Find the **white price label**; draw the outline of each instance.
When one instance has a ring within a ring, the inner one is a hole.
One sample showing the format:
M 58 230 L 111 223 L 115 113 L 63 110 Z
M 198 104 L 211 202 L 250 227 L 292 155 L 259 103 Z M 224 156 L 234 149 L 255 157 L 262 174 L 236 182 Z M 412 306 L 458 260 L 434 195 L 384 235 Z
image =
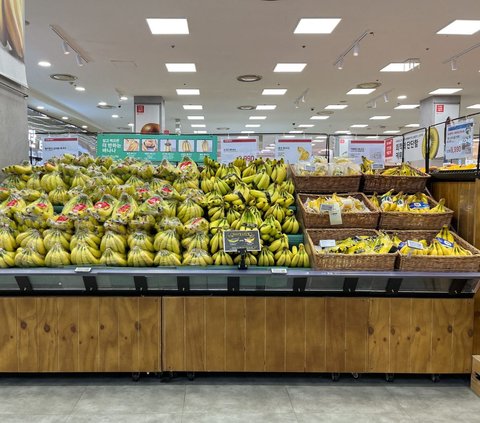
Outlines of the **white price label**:
M 422 250 L 424 249 L 424 247 L 422 243 L 415 241 L 411 240 L 407 240 L 407 246 L 413 249 Z
M 285 268 L 272 268 L 271 271 L 272 274 L 287 274 L 288 270 Z
M 340 210 L 338 206 L 329 212 L 330 225 L 340 225 L 343 223 L 342 219 L 342 215 Z
M 316 171 L 316 167 L 313 165 L 306 165 L 305 164 L 304 169 L 309 172 L 314 172 Z
M 75 270 L 75 272 L 82 273 L 86 273 L 91 272 L 91 267 L 76 267 Z
M 385 167 L 383 163 L 373 163 L 372 165 L 372 169 L 375 170 L 381 170 L 385 168 L 383 167 Z
M 330 212 L 334 210 L 334 205 L 332 204 L 321 204 L 320 207 L 320 211 L 323 212 Z
M 336 240 L 320 240 L 319 242 L 319 246 L 322 248 L 328 248 L 335 247 L 336 245 Z

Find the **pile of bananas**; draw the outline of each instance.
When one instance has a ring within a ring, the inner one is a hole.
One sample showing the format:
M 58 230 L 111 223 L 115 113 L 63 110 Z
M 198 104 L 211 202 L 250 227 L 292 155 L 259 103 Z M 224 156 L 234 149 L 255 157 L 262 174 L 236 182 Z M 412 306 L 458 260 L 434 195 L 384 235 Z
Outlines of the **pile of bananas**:
M 328 163 L 325 157 L 315 157 L 311 163 L 299 163 L 294 166 L 295 174 L 299 176 L 343 176 L 360 175 L 360 169 L 358 165 L 354 163 L 348 158 L 340 157 L 334 158 L 333 163 Z
M 410 195 L 403 194 L 402 192 L 393 195 L 393 190 L 391 190 L 380 196 L 375 193 L 371 198 L 372 203 L 383 211 L 388 212 L 393 212 L 426 213 L 443 213 L 447 211 L 445 205 L 445 199 L 441 199 L 436 206 L 430 207 L 428 197 L 423 193 L 418 193 Z
M 360 167 L 362 172 L 367 175 L 373 175 L 375 174 L 387 176 L 423 176 L 421 172 L 405 163 L 403 163 L 399 166 L 390 167 L 384 170 L 373 170 L 372 166 L 374 162 L 363 156 L 362 157 L 362 163 Z
M 394 244 L 402 255 L 417 255 L 440 256 L 467 256 L 472 255 L 472 252 L 464 248 L 457 243 L 456 243 L 454 238 L 447 226 L 444 226 L 440 232 L 433 239 L 430 244 L 425 239 L 417 240 L 413 240 L 420 243 L 423 247 L 423 249 L 418 249 L 409 247 L 406 241 L 399 240 L 398 236 L 394 236 L 393 239 Z
M 309 259 L 303 248 L 289 250 L 287 234 L 297 234 L 301 228 L 290 206 L 294 204 L 294 184 L 287 176 L 287 168 L 283 161 L 257 159 L 248 165 L 244 160 L 238 159 L 229 164 L 222 164 L 207 158 L 202 171 L 187 156 L 176 166 L 166 160 L 157 166 L 147 162 L 129 158 L 122 161 L 114 161 L 110 158 L 93 158 L 87 155 L 77 157 L 67 154 L 60 158 L 51 160 L 41 166 L 33 166 L 27 163 L 9 166 L 2 170 L 7 176 L 0 185 L 0 267 L 25 267 L 81 265 L 130 266 L 229 265 L 239 263 L 240 256 L 223 252 L 223 231 L 229 229 L 259 229 L 263 251 L 268 250 L 274 259 L 261 252 L 248 254 L 247 262 L 253 265 L 309 266 Z M 59 214 L 54 213 L 54 206 L 62 208 Z
M 309 197 L 305 202 L 304 206 L 307 212 L 316 213 L 327 213 L 327 211 L 322 210 L 322 205 L 337 205 L 342 213 L 347 213 L 370 212 L 370 211 L 363 201 L 360 200 L 351 196 L 344 197 L 338 195 L 335 193 L 331 196 L 320 196 L 312 201 Z
M 336 246 L 326 248 L 316 247 L 316 252 L 319 254 L 385 254 L 396 251 L 394 247 L 394 243 L 390 236 L 381 232 L 379 235 L 365 236 L 356 236 L 341 240 L 336 241 Z

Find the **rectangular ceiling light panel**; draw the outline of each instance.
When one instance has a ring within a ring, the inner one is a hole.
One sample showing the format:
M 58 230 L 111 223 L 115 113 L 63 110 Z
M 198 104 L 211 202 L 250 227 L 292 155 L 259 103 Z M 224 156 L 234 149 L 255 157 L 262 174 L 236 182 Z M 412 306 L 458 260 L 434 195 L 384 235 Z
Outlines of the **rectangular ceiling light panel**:
M 394 108 L 397 110 L 410 110 L 418 108 L 420 106 L 417 104 L 405 104 L 403 105 L 399 105 L 396 107 Z
M 341 20 L 340 18 L 302 18 L 298 23 L 294 31 L 294 34 L 331 34 Z
M 287 91 L 287 89 L 264 89 L 262 93 L 262 95 L 284 95 Z
M 183 18 L 147 18 L 146 20 L 152 34 L 155 35 L 178 35 L 189 34 L 189 30 L 188 23 L 187 19 Z
M 429 93 L 429 94 L 434 95 L 447 95 L 454 94 L 462 90 L 462 88 L 440 88 L 430 92 Z
M 406 61 L 408 62 L 394 62 L 389 64 L 380 70 L 380 72 L 408 72 L 414 69 L 420 65 L 420 63 L 418 62 L 412 62 Z
M 177 95 L 200 95 L 200 90 L 198 89 L 176 89 Z
M 257 105 L 256 108 L 256 110 L 275 110 L 277 106 L 275 105 Z
M 348 107 L 348 105 L 327 105 L 325 108 L 325 110 L 342 110 Z
M 183 105 L 183 109 L 186 110 L 203 110 L 203 106 L 201 105 Z
M 480 20 L 455 20 L 448 25 L 437 32 L 437 34 L 444 35 L 472 35 L 480 30 Z
M 190 73 L 192 72 L 196 72 L 196 65 L 193 63 L 166 63 L 165 65 L 169 73 L 170 72 L 186 72 Z
M 369 119 L 371 120 L 386 120 L 390 118 L 391 116 L 380 115 L 378 116 L 374 116 Z
M 278 63 L 274 69 L 274 72 L 280 72 L 291 73 L 302 72 L 306 66 L 306 63 Z
M 367 95 L 372 93 L 376 90 L 375 89 L 371 89 L 356 88 L 351 90 L 345 94 L 349 95 Z

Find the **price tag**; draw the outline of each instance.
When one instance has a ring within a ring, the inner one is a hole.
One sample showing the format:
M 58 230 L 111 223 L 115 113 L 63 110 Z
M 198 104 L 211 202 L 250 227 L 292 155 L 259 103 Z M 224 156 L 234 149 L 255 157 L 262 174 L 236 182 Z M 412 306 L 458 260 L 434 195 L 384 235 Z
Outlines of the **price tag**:
M 332 240 L 334 239 L 330 240 L 320 240 L 319 242 L 319 246 L 322 248 L 328 248 L 335 247 L 336 245 L 336 240 Z
M 329 212 L 333 211 L 334 207 L 334 205 L 332 204 L 321 204 L 320 207 L 320 212 Z
M 424 248 L 423 244 L 419 242 L 411 240 L 407 240 L 407 243 L 408 247 L 413 248 L 411 249 L 423 250 Z
M 465 161 L 465 165 L 469 165 L 476 164 L 477 162 L 476 160 L 466 159 Z
M 87 273 L 91 272 L 91 267 L 77 267 L 76 269 L 75 267 L 75 272 L 82 273 Z
M 287 274 L 288 271 L 287 268 L 271 268 L 271 273 L 274 274 Z
M 333 206 L 333 210 L 329 212 L 330 225 L 340 225 L 343 223 L 342 219 L 342 215 L 340 209 L 338 205 Z
M 316 171 L 316 167 L 313 165 L 305 165 L 304 169 L 309 172 L 314 172 Z
M 372 169 L 375 170 L 381 170 L 385 168 L 384 164 L 382 163 L 373 163 L 372 165 Z

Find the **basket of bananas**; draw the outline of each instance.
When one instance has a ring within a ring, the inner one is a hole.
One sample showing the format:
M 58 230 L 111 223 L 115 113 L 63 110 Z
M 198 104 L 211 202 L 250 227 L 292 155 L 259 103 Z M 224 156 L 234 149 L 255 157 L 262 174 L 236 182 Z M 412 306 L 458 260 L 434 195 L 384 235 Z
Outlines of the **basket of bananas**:
M 389 271 L 394 270 L 397 253 L 392 238 L 388 235 L 372 229 L 308 229 L 306 234 L 308 249 L 312 258 L 312 268 L 319 270 L 378 270 Z M 323 246 L 325 241 L 329 242 L 328 246 Z
M 430 176 L 403 162 L 400 166 L 390 166 L 380 170 L 375 170 L 372 168 L 373 162 L 365 157 L 362 157 L 361 169 L 363 173 L 363 192 L 371 193 L 375 192 L 384 193 L 390 190 L 399 191 L 406 193 L 424 192 L 426 184 Z
M 401 192 L 394 194 L 392 189 L 383 195 L 374 194 L 370 199 L 373 204 L 380 209 L 379 229 L 402 230 L 437 230 L 443 227 L 444 225 L 449 226 L 451 222 L 454 212 L 446 207 L 444 198 L 437 202 L 432 198 L 423 193 L 409 194 L 405 194 Z
M 469 272 L 478 272 L 480 264 L 480 251 L 456 234 L 450 231 L 446 225 L 439 231 L 402 231 L 389 233 L 394 244 L 397 248 L 399 252 L 397 263 L 397 269 L 404 271 L 431 271 L 452 272 L 456 271 Z M 413 243 L 410 241 L 417 241 Z
M 363 193 L 341 194 L 339 195 L 335 194 L 329 195 L 298 194 L 297 201 L 305 228 L 309 229 L 320 228 L 330 228 L 333 226 L 330 214 L 330 210 L 338 209 L 341 213 L 341 223 L 335 224 L 335 228 L 359 228 L 374 229 L 377 227 L 379 216 L 379 211 L 368 199 Z
M 313 163 L 299 163 L 295 165 L 290 165 L 290 170 L 295 186 L 296 191 L 300 193 L 309 193 L 358 192 L 360 185 L 362 176 L 358 166 L 346 158 L 336 158 L 333 163 L 326 163 L 314 161 Z

